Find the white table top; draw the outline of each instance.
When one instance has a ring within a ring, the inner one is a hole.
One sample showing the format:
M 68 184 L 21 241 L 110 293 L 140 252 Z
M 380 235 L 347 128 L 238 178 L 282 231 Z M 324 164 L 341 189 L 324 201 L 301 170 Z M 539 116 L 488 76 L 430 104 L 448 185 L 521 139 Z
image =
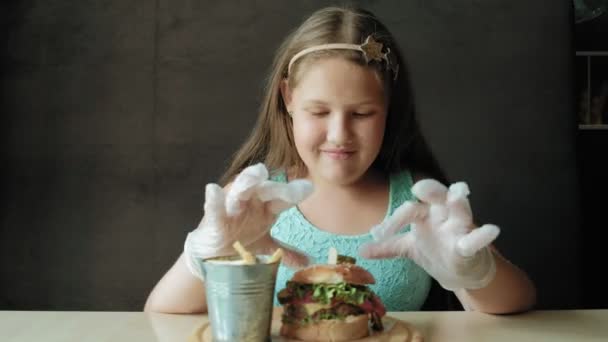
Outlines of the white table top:
M 406 321 L 418 328 L 425 335 L 425 341 L 505 341 L 514 342 L 537 341 L 608 341 L 608 310 L 569 310 L 565 311 L 534 311 L 517 315 L 500 316 L 470 312 L 388 312 L 389 315 Z M 206 315 L 177 315 L 134 312 L 92 312 L 22 311 L 0 311 L 0 340 L 5 342 L 22 341 L 34 342 L 39 341 L 49 342 L 58 341 L 64 342 L 73 341 L 185 341 L 200 324 L 207 320 Z

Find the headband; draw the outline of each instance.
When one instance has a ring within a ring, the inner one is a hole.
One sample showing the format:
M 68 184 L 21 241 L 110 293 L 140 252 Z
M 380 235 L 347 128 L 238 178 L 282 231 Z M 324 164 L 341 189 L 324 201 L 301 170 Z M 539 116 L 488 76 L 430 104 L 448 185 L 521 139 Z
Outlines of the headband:
M 366 63 L 368 64 L 372 61 L 385 62 L 385 69 L 393 71 L 393 80 L 397 79 L 399 69 L 399 65 L 394 61 L 394 57 L 391 53 L 390 48 L 387 47 L 385 53 L 382 52 L 383 44 L 376 41 L 370 34 L 363 44 L 357 45 L 359 44 L 335 43 L 318 45 L 307 48 L 299 52 L 291 58 L 288 67 L 288 75 L 290 74 L 292 65 L 300 58 L 305 55 L 314 52 L 324 50 L 333 50 L 338 49 L 360 51 L 362 53 Z

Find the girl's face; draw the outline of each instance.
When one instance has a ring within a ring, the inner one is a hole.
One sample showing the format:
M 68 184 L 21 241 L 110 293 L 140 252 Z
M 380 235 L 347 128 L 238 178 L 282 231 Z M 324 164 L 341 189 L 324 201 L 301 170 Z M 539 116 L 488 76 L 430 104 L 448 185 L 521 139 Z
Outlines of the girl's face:
M 285 84 L 283 92 L 288 111 L 292 112 L 294 140 L 299 155 L 307 167 L 309 177 L 337 184 L 350 184 L 364 176 L 379 153 L 383 139 L 388 105 L 382 80 L 371 68 L 363 67 L 342 58 L 335 57 L 317 60 L 305 68 L 296 87 L 290 91 Z

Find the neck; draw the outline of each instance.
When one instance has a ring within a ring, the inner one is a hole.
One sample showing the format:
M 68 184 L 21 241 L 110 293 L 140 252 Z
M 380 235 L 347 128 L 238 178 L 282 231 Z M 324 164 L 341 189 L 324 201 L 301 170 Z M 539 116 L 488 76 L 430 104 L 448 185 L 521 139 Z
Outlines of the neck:
M 332 233 L 350 235 L 367 233 L 370 227 L 381 222 L 385 216 L 388 205 L 390 188 L 387 175 L 377 172 L 368 172 L 355 182 L 344 184 L 336 184 L 312 177 L 306 177 L 314 183 L 314 192 L 297 206 L 303 214 L 314 226 Z
M 319 196 L 326 196 L 330 198 L 333 198 L 345 195 L 351 196 L 356 195 L 363 195 L 368 194 L 370 190 L 377 189 L 379 185 L 381 186 L 386 184 L 386 176 L 376 170 L 370 169 L 364 175 L 354 182 L 346 184 L 339 184 L 325 181 L 325 180 L 319 177 L 314 177 L 314 175 L 307 175 L 306 178 L 312 181 L 315 187 L 314 195 Z

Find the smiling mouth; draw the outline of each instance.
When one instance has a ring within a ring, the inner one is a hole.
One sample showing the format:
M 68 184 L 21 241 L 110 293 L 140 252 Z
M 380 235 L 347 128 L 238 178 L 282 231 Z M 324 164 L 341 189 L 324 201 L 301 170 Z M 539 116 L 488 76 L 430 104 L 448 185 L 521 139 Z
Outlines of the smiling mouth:
M 322 150 L 322 152 L 328 156 L 333 159 L 340 160 L 342 160 L 350 158 L 355 152 L 356 151 L 336 150 Z

